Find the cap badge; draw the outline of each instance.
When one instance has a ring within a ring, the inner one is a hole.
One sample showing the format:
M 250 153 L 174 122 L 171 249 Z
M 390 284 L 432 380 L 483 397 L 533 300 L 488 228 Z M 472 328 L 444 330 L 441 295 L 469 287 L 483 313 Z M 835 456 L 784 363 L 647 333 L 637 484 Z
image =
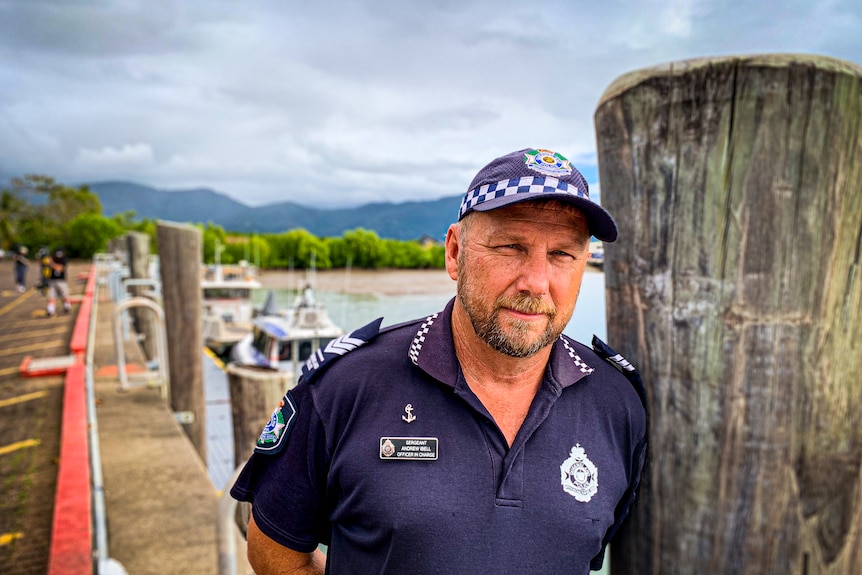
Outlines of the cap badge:
M 571 495 L 581 502 L 589 502 L 598 491 L 598 473 L 597 468 L 586 455 L 584 448 L 578 443 L 571 449 L 569 458 L 564 461 L 560 467 L 562 486 L 565 492 Z
M 525 152 L 525 163 L 528 168 L 532 170 L 548 176 L 567 176 L 573 174 L 570 161 L 560 154 L 546 149 L 538 149 Z

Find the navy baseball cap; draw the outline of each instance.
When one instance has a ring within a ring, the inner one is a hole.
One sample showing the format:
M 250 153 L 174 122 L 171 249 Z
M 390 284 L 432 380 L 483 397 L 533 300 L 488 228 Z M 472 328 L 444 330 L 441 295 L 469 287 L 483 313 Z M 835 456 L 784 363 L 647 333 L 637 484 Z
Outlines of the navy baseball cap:
M 588 186 L 582 175 L 572 166 L 570 161 L 560 154 L 546 149 L 523 149 L 497 158 L 480 170 L 471 183 L 459 209 L 458 221 L 472 211 L 488 211 L 522 201 L 541 199 L 554 199 L 572 204 L 585 215 L 591 234 L 602 241 L 613 242 L 617 237 L 617 226 L 611 215 L 598 204 L 590 200 Z

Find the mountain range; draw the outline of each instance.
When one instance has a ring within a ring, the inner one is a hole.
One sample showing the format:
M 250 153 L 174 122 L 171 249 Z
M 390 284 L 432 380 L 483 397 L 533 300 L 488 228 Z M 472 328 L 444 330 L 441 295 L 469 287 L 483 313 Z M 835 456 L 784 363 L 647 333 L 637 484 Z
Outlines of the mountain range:
M 89 189 L 99 197 L 105 216 L 131 211 L 135 212 L 135 217 L 194 223 L 213 223 L 228 231 L 248 233 L 278 233 L 301 227 L 318 236 L 340 236 L 346 231 L 359 228 L 375 231 L 381 238 L 412 240 L 427 237 L 443 242 L 449 224 L 456 219 L 461 199 L 460 195 L 434 200 L 397 203 L 372 203 L 352 208 L 330 209 L 318 209 L 290 202 L 284 202 L 255 207 L 248 206 L 214 190 L 206 188 L 172 191 L 161 190 L 147 186 L 123 181 L 108 181 L 88 184 Z

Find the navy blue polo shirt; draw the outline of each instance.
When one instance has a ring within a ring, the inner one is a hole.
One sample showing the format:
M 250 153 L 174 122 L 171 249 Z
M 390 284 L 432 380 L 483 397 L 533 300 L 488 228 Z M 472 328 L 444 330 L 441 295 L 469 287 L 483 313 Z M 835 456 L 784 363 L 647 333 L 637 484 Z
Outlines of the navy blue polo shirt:
M 354 574 L 584 573 L 601 567 L 604 546 L 627 512 L 639 480 L 646 442 L 646 415 L 637 391 L 622 374 L 588 348 L 562 335 L 554 345 L 542 384 L 511 448 L 491 416 L 465 382 L 455 352 L 451 329 L 452 300 L 440 314 L 382 330 L 375 338 L 302 377 L 274 415 L 254 453 L 230 493 L 237 499 L 252 502 L 256 524 L 269 537 L 291 549 L 309 553 L 321 542 L 329 545 L 327 574 Z

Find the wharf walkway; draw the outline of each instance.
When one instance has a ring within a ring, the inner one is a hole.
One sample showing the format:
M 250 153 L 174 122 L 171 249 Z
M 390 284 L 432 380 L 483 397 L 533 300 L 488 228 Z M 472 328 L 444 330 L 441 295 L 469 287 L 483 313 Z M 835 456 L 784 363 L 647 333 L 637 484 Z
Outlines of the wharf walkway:
M 109 572 L 136 575 L 185 573 L 218 574 L 217 512 L 221 486 L 214 486 L 209 471 L 182 430 L 156 387 L 140 386 L 124 392 L 119 390 L 113 320 L 114 305 L 102 285 L 94 295 L 96 310 L 93 337 L 92 368 L 107 530 L 107 556 L 122 567 Z M 84 573 L 71 561 L 64 561 L 58 538 L 75 539 L 74 530 L 62 523 L 55 524 L 64 502 L 55 505 L 60 470 L 70 468 L 62 459 L 69 450 L 65 447 L 64 392 L 69 388 L 65 374 L 23 377 L 18 369 L 25 356 L 44 358 L 68 356 L 85 283 L 74 279 L 92 270 L 89 262 L 71 262 L 69 286 L 76 302 L 70 314 L 47 318 L 44 312 L 45 298 L 34 289 L 21 293 L 15 292 L 11 274 L 0 274 L 0 572 L 9 575 Z M 128 369 L 145 365 L 137 344 L 124 345 Z M 250 573 L 240 542 L 238 568 L 240 574 Z M 93 541 L 84 541 L 89 549 L 95 549 Z M 218 419 L 212 423 L 224 427 L 225 422 Z M 223 438 L 224 428 L 213 432 Z

